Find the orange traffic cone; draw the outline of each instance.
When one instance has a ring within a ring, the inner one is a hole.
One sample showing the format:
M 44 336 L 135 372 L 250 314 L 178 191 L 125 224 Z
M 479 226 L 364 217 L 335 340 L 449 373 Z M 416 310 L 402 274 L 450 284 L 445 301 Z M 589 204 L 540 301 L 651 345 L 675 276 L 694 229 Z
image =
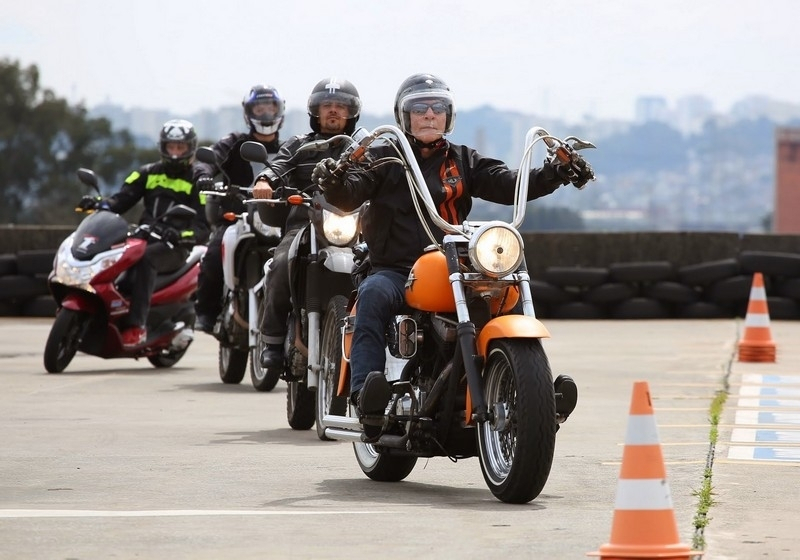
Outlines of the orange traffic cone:
M 743 337 L 738 346 L 739 362 L 776 362 L 776 343 L 771 339 L 770 320 L 762 273 L 755 273 L 753 279 L 745 320 L 745 328 Z
M 634 383 L 622 462 L 618 484 L 610 542 L 601 546 L 599 551 L 587 553 L 607 560 L 626 559 L 688 559 L 701 553 L 680 542 L 656 424 L 647 382 L 640 381 Z

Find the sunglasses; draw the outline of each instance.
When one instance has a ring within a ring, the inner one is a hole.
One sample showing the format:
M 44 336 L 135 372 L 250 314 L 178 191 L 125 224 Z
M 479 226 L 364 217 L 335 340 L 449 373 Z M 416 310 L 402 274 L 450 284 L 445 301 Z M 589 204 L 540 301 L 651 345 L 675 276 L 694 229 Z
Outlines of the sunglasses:
M 429 108 L 434 112 L 432 113 L 439 115 L 448 112 L 448 105 L 442 102 L 426 103 L 418 102 L 410 105 L 409 109 L 411 113 L 418 114 L 425 114 Z

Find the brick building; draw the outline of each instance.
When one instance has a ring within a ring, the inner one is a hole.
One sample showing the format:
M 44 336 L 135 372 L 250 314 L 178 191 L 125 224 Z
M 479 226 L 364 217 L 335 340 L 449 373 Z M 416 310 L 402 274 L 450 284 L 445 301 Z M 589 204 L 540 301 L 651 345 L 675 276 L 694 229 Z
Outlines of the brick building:
M 800 128 L 778 128 L 776 132 L 776 171 L 775 206 L 773 224 L 773 232 L 780 234 L 800 234 Z

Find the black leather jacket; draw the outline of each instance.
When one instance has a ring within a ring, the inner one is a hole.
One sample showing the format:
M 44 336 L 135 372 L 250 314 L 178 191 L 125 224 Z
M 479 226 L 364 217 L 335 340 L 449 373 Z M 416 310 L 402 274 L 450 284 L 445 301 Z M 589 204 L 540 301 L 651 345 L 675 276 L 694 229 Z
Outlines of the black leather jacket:
M 260 164 L 250 162 L 242 158 L 240 152 L 241 145 L 247 141 L 259 142 L 251 133 L 233 132 L 222 138 L 211 146 L 219 163 L 219 167 L 201 162 L 197 164 L 201 170 L 200 177 L 215 177 L 220 174 L 232 185 L 244 187 L 251 187 L 255 178 L 265 167 Z M 225 197 L 210 197 L 206 204 L 216 207 L 209 214 L 219 217 L 225 212 L 243 213 L 246 209 L 241 201 L 243 197 L 227 196 Z M 272 142 L 261 142 L 273 158 L 278 152 L 282 143 L 277 136 Z
M 332 135 L 313 133 L 302 135 L 296 135 L 285 142 L 271 163 L 271 167 L 264 170 L 259 176 L 267 179 L 273 189 L 285 186 L 307 191 L 310 195 L 320 190 L 312 183 L 311 176 L 315 166 L 321 160 L 329 157 L 337 159 L 345 147 L 346 143 L 341 143 L 321 151 L 312 151 L 298 153 L 298 149 L 306 143 L 331 138 Z M 301 208 L 292 208 L 288 213 L 288 217 L 284 212 L 285 223 L 276 223 L 276 207 L 265 204 L 258 204 L 261 219 L 270 225 L 284 228 L 284 232 L 303 225 L 308 222 L 306 209 Z
M 345 211 L 353 210 L 366 201 L 371 201 L 362 221 L 362 231 L 367 244 L 373 269 L 387 268 L 409 270 L 430 242 L 420 224 L 411 199 L 405 173 L 399 163 L 380 166 L 368 172 L 348 173 L 340 188 L 329 187 L 325 192 L 325 200 Z M 511 170 L 501 161 L 483 156 L 470 147 L 444 142 L 442 146 L 428 158 L 422 158 L 418 149 L 414 148 L 417 161 L 433 199 L 444 218 L 449 211 L 451 223 L 461 223 L 466 219 L 472 207 L 472 197 L 507 205 L 513 205 L 517 170 Z M 528 201 L 554 192 L 563 182 L 551 168 L 531 170 Z M 447 202 L 445 186 L 440 173 L 447 157 L 456 163 L 457 173 L 449 180 L 455 182 L 460 178 L 463 189 Z M 369 151 L 377 158 L 396 154 L 393 148 L 384 147 Z M 444 233 L 428 220 L 431 230 L 441 242 Z

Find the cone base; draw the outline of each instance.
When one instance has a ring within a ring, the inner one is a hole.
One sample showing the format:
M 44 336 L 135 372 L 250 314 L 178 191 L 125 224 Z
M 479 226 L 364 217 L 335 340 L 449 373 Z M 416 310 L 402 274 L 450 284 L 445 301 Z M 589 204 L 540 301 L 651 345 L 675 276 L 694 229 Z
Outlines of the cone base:
M 688 545 L 682 544 L 673 544 L 648 546 L 616 545 L 610 543 L 601 546 L 598 551 L 589 553 L 586 556 L 598 556 L 603 560 L 648 559 L 675 560 L 691 560 L 692 557 L 703 554 L 703 551 L 694 551 Z
M 738 355 L 738 360 L 741 362 L 776 362 L 776 349 L 774 346 L 770 347 L 763 347 L 744 346 L 740 345 Z

